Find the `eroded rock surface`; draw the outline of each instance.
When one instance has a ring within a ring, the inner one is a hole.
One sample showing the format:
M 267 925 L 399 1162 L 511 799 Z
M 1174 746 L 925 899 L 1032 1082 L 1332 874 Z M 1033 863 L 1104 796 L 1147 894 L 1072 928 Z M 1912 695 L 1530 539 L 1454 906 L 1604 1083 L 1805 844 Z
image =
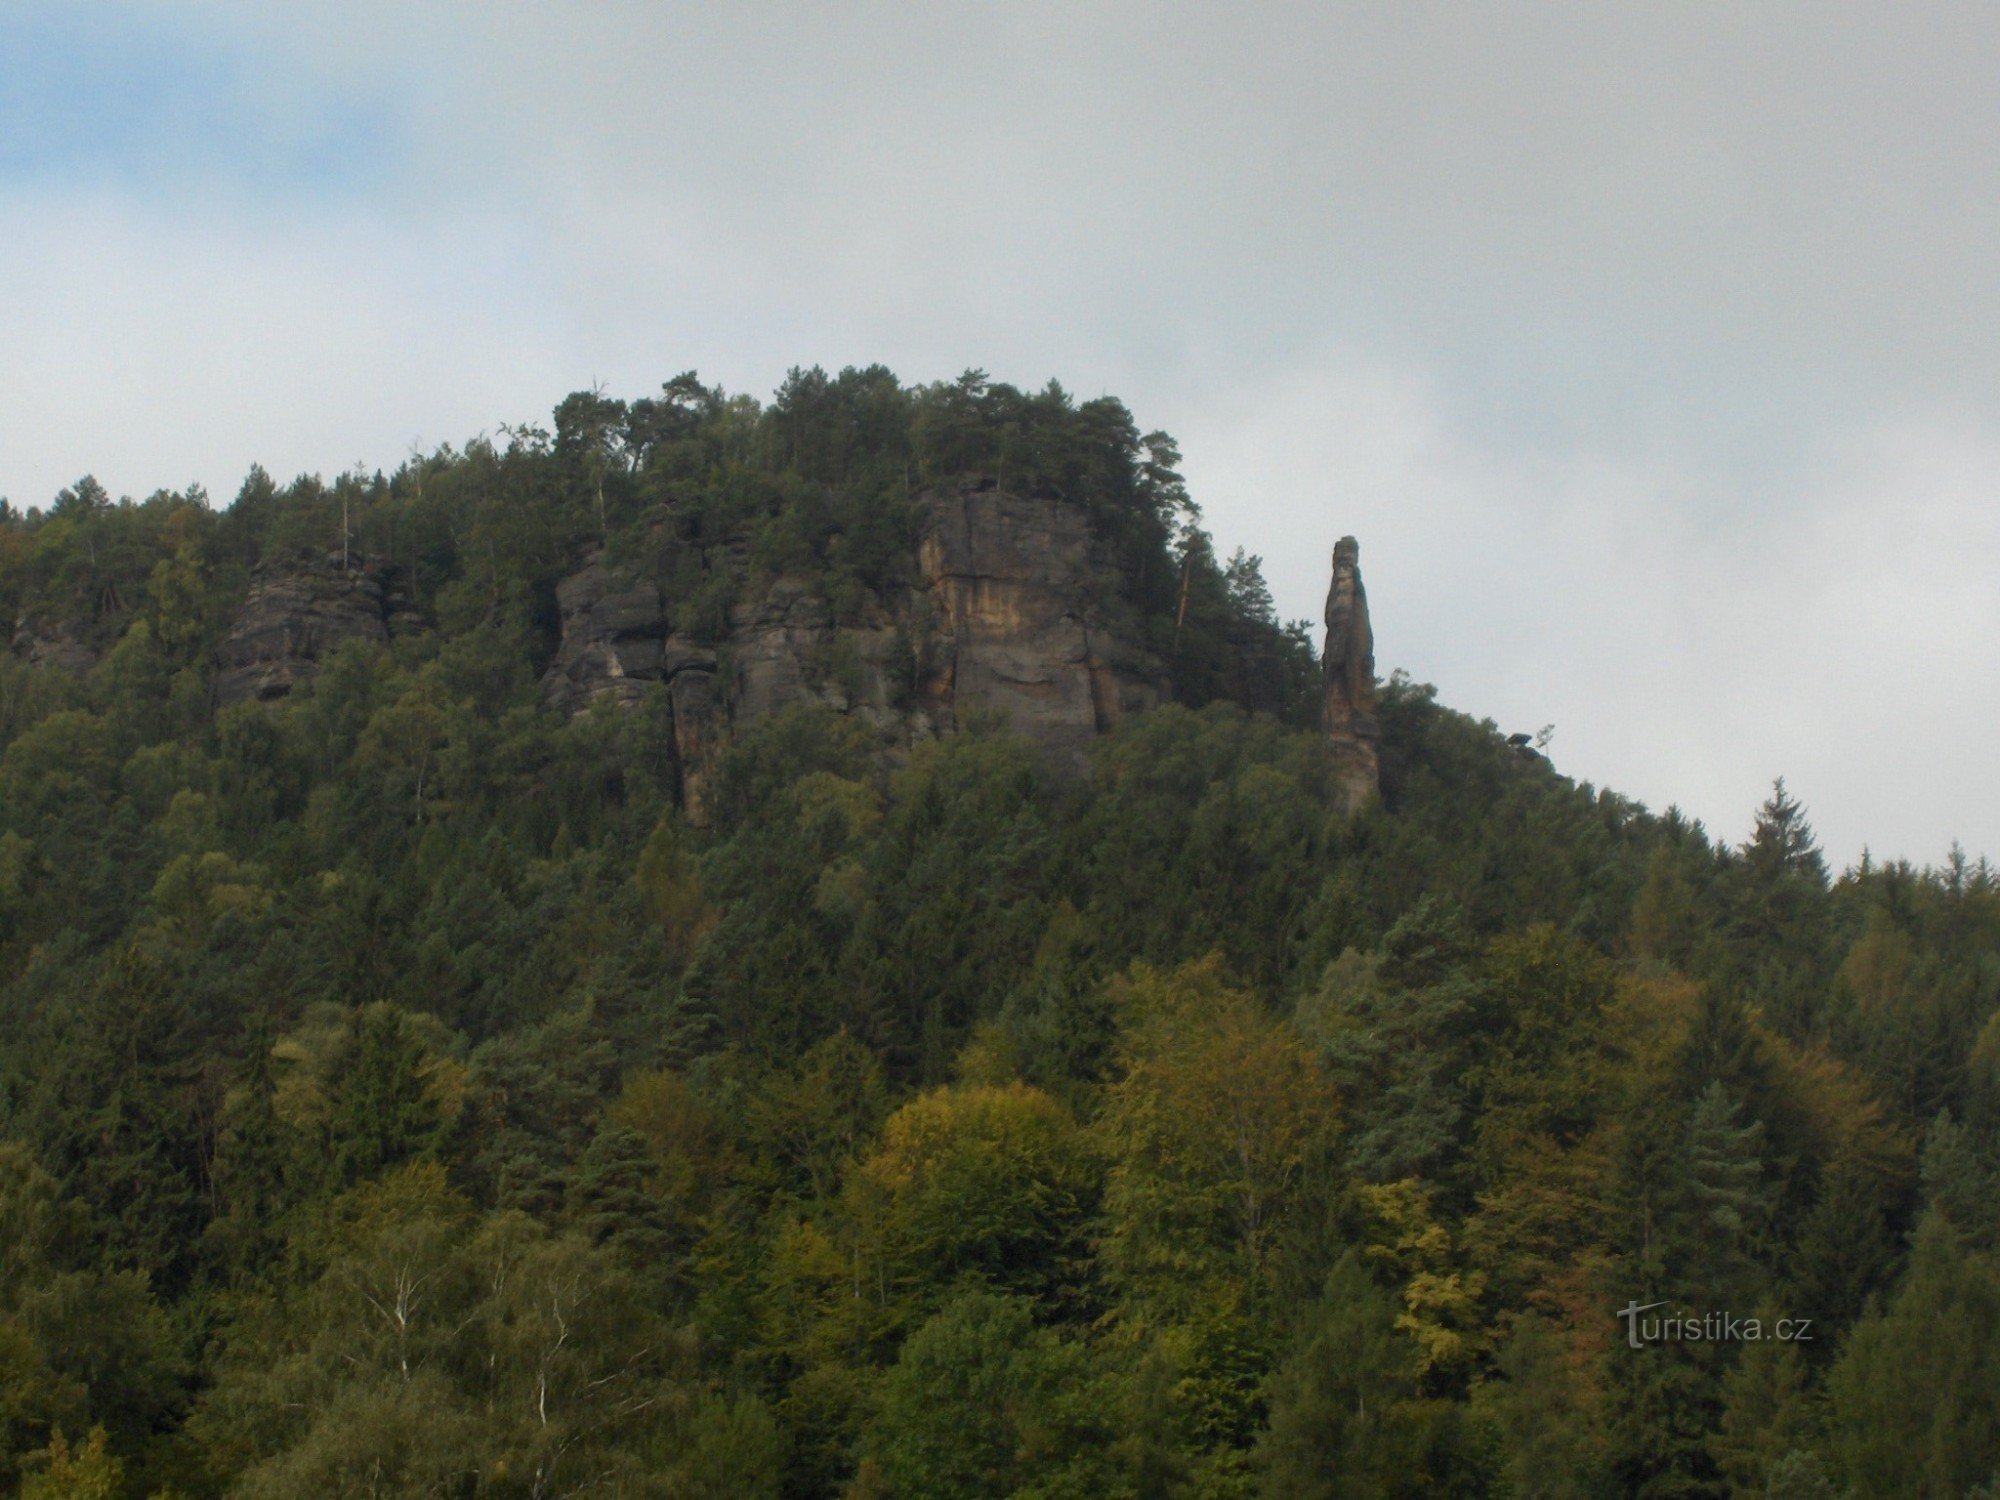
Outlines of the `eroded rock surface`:
M 681 803 L 691 821 L 698 826 L 706 825 L 714 761 L 724 739 L 725 719 L 716 688 L 713 656 L 708 657 L 706 667 L 692 657 L 667 679 L 672 718 L 673 749 L 679 774 Z
M 320 566 L 258 575 L 217 652 L 216 698 L 220 704 L 281 698 L 317 673 L 321 660 L 346 640 L 384 641 L 388 638 L 390 615 L 396 612 L 378 571 L 365 566 L 342 568 L 336 560 Z
M 720 666 L 716 649 L 672 632 L 666 601 L 658 584 L 635 568 L 609 562 L 599 554 L 556 587 L 562 631 L 557 654 L 541 680 L 544 697 L 555 708 L 572 716 L 606 700 L 619 709 L 634 707 L 652 684 L 665 684 L 675 760 L 679 768 L 683 802 L 698 821 L 705 811 L 709 770 L 720 736 L 715 681 Z
M 866 720 L 893 747 L 956 730 L 965 712 L 987 707 L 1058 762 L 1079 763 L 1090 740 L 1126 714 L 1166 697 L 1165 670 L 1112 625 L 1105 593 L 1115 575 L 1101 556 L 1082 510 L 1057 500 L 1016 495 L 976 477 L 924 497 L 911 585 L 886 598 L 868 597 L 842 624 L 812 582 L 787 575 L 750 588 L 732 605 L 725 638 L 709 646 L 674 632 L 672 602 L 639 571 L 593 558 L 558 588 L 563 638 L 542 686 L 550 704 L 574 714 L 603 699 L 629 707 L 652 681 L 666 683 L 685 802 L 699 814 L 713 757 L 732 731 L 801 703 Z
M 557 585 L 557 594 L 561 623 L 561 646 L 542 682 L 547 701 L 564 712 L 575 713 L 604 697 L 627 707 L 637 700 L 647 682 L 661 679 L 667 621 L 659 586 L 629 570 L 609 565 L 599 557 Z
M 947 698 L 954 716 L 964 705 L 985 704 L 1000 712 L 1015 730 L 1053 755 L 1079 761 L 1090 741 L 1129 711 L 1153 705 L 1165 695 L 1164 672 L 1105 623 L 1106 602 L 1099 597 L 1110 571 L 1095 566 L 1093 540 L 1082 510 L 1054 499 L 1015 496 L 982 481 L 969 481 L 952 492 L 930 496 L 918 561 L 937 623 Z
M 1352 536 L 1340 538 L 1333 555 L 1331 585 L 1325 608 L 1326 644 L 1322 660 L 1323 682 L 1322 722 L 1341 767 L 1341 791 L 1348 812 L 1357 811 L 1380 795 L 1380 728 L 1377 713 L 1372 627 L 1358 563 L 1358 543 Z
M 10 647 L 19 659 L 32 667 L 67 671 L 80 676 L 90 671 L 99 659 L 99 653 L 61 621 L 25 617 L 17 622 Z

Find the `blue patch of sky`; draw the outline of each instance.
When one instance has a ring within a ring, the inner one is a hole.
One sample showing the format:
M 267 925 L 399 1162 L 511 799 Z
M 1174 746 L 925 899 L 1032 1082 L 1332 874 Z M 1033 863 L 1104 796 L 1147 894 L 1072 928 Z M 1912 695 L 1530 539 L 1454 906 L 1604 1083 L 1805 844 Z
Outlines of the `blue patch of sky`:
M 291 58 L 245 51 L 211 29 L 169 27 L 155 20 L 88 4 L 60 6 L 23 17 L 0 17 L 0 184 L 107 185 L 129 191 L 173 191 L 197 186 L 346 195 L 380 183 L 399 157 L 396 109 L 387 89 L 344 90 L 300 69 Z

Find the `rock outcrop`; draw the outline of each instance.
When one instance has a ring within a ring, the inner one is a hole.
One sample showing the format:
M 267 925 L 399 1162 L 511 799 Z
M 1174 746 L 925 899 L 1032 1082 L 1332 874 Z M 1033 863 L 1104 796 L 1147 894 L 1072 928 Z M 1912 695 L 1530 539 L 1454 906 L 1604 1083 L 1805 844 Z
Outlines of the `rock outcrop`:
M 913 584 L 863 601 L 844 624 L 810 581 L 783 575 L 738 598 L 729 613 L 725 638 L 709 645 L 676 630 L 671 601 L 640 571 L 595 557 L 558 587 L 562 640 L 542 685 L 550 704 L 574 714 L 603 699 L 629 707 L 652 681 L 666 684 L 685 804 L 700 818 L 713 755 L 733 730 L 802 703 L 866 720 L 894 747 L 956 730 L 965 711 L 991 710 L 1058 763 L 1078 765 L 1090 741 L 1127 713 L 1166 697 L 1164 668 L 1115 628 L 1104 594 L 1113 575 L 1079 509 L 1058 500 L 1013 494 L 984 477 L 923 496 Z
M 541 682 L 546 702 L 571 716 L 603 703 L 624 711 L 657 694 L 686 809 L 704 822 L 717 754 L 737 730 L 798 704 L 864 720 L 892 751 L 958 729 L 974 715 L 995 716 L 1060 767 L 1081 769 L 1092 741 L 1125 717 L 1171 697 L 1166 668 L 1148 651 L 1119 593 L 1117 562 L 1081 508 L 1056 497 L 1010 492 L 989 476 L 974 475 L 920 496 L 913 555 L 901 581 L 881 595 L 843 596 L 837 611 L 814 579 L 782 574 L 739 591 L 721 627 L 697 636 L 650 568 L 594 555 L 556 586 L 560 641 Z M 282 698 L 316 675 L 324 658 L 346 641 L 382 642 L 422 624 L 401 604 L 383 568 L 334 559 L 259 573 L 217 652 L 216 697 L 220 704 Z M 1372 634 L 1354 539 L 1343 538 L 1334 554 L 1323 684 L 1323 724 L 1340 760 L 1343 803 L 1356 810 L 1380 794 Z M 21 624 L 13 648 L 28 659 L 85 670 L 95 657 L 68 636 Z M 719 539 L 704 562 L 741 577 L 743 546 Z
M 1380 728 L 1377 716 L 1372 629 L 1358 563 L 1358 542 L 1350 535 L 1337 542 L 1332 559 L 1332 580 L 1325 608 L 1326 644 L 1322 660 L 1323 682 L 1322 722 L 1340 765 L 1340 789 L 1347 812 L 1355 812 L 1380 796 Z
M 863 622 L 836 628 L 830 606 L 805 580 L 781 576 L 757 595 L 739 602 L 730 610 L 728 702 L 732 722 L 749 724 L 801 702 L 861 717 L 896 738 L 908 739 L 903 717 L 905 686 L 896 667 L 898 629 L 880 600 L 867 600 Z
M 679 768 L 683 803 L 698 822 L 704 817 L 709 769 L 720 738 L 716 683 L 720 663 L 716 649 L 671 631 L 667 604 L 657 583 L 633 568 L 609 562 L 599 554 L 556 586 L 562 634 L 556 655 L 541 681 L 546 702 L 572 716 L 605 701 L 622 710 L 636 705 L 652 683 L 665 684 L 675 762 Z
M 216 700 L 220 704 L 281 698 L 315 675 L 323 658 L 348 639 L 380 642 L 389 638 L 392 617 L 398 613 L 379 570 L 369 567 L 343 568 L 337 557 L 321 565 L 289 571 L 259 573 L 217 652 Z
M 599 556 L 557 585 L 557 596 L 561 628 L 561 647 L 541 683 L 546 700 L 561 711 L 573 714 L 604 698 L 626 707 L 637 701 L 647 682 L 661 680 L 667 624 L 661 593 L 655 582 L 609 564 Z
M 99 659 L 99 653 L 62 621 L 25 617 L 18 621 L 11 639 L 11 648 L 17 657 L 31 667 L 62 670 L 81 676 L 90 671 Z
M 1153 705 L 1165 696 L 1164 670 L 1107 624 L 1100 594 L 1110 573 L 1100 565 L 1084 512 L 1059 500 L 1011 495 L 984 480 L 972 480 L 951 493 L 930 495 L 919 547 L 919 568 L 936 621 L 943 695 L 954 715 L 961 705 L 980 703 L 1000 712 L 1014 730 L 1059 759 L 1079 763 L 1090 741 L 1128 712 Z

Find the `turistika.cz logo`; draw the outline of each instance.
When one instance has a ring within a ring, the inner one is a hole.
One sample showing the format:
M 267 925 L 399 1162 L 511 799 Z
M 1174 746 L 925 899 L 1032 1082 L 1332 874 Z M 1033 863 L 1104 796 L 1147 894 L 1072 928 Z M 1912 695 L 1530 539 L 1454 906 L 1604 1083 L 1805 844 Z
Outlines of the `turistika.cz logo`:
M 1625 1322 L 1628 1345 L 1635 1350 L 1659 1342 L 1706 1342 L 1761 1341 L 1768 1338 L 1791 1342 L 1812 1341 L 1811 1318 L 1778 1318 L 1767 1323 L 1763 1319 L 1719 1312 L 1693 1313 L 1670 1312 L 1646 1316 L 1669 1305 L 1660 1301 L 1647 1304 L 1632 1303 L 1615 1314 Z

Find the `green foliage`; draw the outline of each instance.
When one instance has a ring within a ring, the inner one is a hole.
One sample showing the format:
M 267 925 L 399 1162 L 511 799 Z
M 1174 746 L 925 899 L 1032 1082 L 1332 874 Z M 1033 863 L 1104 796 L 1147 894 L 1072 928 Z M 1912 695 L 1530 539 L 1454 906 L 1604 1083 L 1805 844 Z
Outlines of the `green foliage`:
M 1293 1223 L 1326 1187 L 1338 1118 L 1331 1090 L 1297 1035 L 1244 992 L 1227 987 L 1215 961 L 1166 972 L 1136 967 L 1119 998 L 1128 1016 L 1122 1076 L 1108 1088 L 1099 1128 L 1109 1160 L 1104 1253 L 1108 1271 L 1132 1307 L 1163 1317 L 1190 1316 L 1203 1304 L 1252 1305 L 1272 1289 Z
M 1460 1407 L 1417 1399 L 1415 1352 L 1398 1332 L 1391 1300 L 1373 1284 L 1352 1254 L 1336 1265 L 1289 1354 L 1271 1376 L 1270 1421 L 1255 1453 L 1267 1495 L 1277 1500 L 1354 1500 L 1437 1494 L 1475 1495 L 1488 1492 L 1492 1477 L 1484 1445 Z
M 876 1275 L 895 1288 L 899 1304 L 924 1308 L 952 1286 L 970 1284 L 1026 1296 L 1056 1297 L 1087 1274 L 1084 1232 L 1098 1189 L 1098 1169 L 1088 1142 L 1061 1104 L 1017 1082 L 1003 1088 L 981 1083 L 934 1090 L 914 1099 L 884 1122 L 876 1150 L 861 1161 L 849 1179 L 855 1220 L 867 1225 L 870 1255 L 884 1261 Z
M 88 1249 L 88 1218 L 81 1204 L 62 1194 L 59 1184 L 19 1147 L 0 1141 L 0 1472 L 10 1471 L 44 1447 L 48 1466 L 31 1481 L 45 1495 L 93 1494 L 92 1484 L 116 1483 L 117 1458 L 105 1449 L 109 1432 L 125 1452 L 133 1452 L 151 1431 L 177 1417 L 186 1394 L 172 1334 L 144 1274 L 95 1265 Z M 64 1445 L 62 1433 L 90 1430 L 89 1443 L 73 1452 Z
M 945 1500 L 981 1500 L 985 1497 L 1113 1497 L 1136 1494 L 1120 1465 L 1117 1389 L 1081 1345 L 1035 1325 L 1025 1304 L 976 1291 L 956 1299 L 910 1337 L 884 1382 L 880 1407 L 863 1440 L 864 1472 L 888 1496 L 922 1496 Z
M 394 1007 L 378 1005 L 355 1012 L 351 1035 L 329 1079 L 328 1163 L 337 1181 L 350 1183 L 368 1179 L 425 1151 L 439 1129 L 439 1110 L 427 1091 L 422 1074 L 425 1060 L 422 1048 Z
M 102 1427 L 92 1429 L 84 1445 L 72 1449 L 59 1429 L 52 1437 L 45 1455 L 47 1467 L 30 1470 L 20 1490 L 22 1500 L 115 1500 L 124 1490 L 124 1466 L 107 1448 L 107 1434 Z
M 1907 1277 L 1883 1312 L 1860 1323 L 1828 1379 L 1834 1451 L 1857 1497 L 1963 1495 L 2000 1473 L 2000 1270 L 1991 1253 L 1966 1245 L 1944 1220 L 1933 1214 L 1920 1225 Z
M 793 371 L 767 407 L 680 375 L 644 400 L 578 392 L 550 417 L 377 474 L 247 480 L 226 511 L 196 492 L 120 501 L 83 479 L 43 510 L 0 513 L 0 611 L 21 644 L 0 658 L 0 1494 L 923 1495 L 1978 1495 L 2000 1481 L 1995 1255 L 2000 1246 L 2000 881 L 1983 861 L 1827 871 L 1801 806 L 1778 786 L 1742 847 L 1567 778 L 1401 676 L 1381 687 L 1383 802 L 1342 817 L 1308 635 L 1278 621 L 1256 558 L 1218 555 L 1179 476 L 1179 452 L 1116 402 L 965 377 L 915 388 L 876 368 Z M 672 697 L 658 686 L 564 720 L 537 690 L 559 637 L 558 583 L 595 554 L 657 583 L 675 635 L 721 642 L 735 608 L 783 576 L 827 602 L 837 633 L 809 669 L 830 703 L 854 699 L 865 633 L 883 630 L 897 707 L 921 708 L 938 629 L 910 599 L 926 490 L 990 484 L 1076 506 L 1089 522 L 1098 614 L 1168 667 L 1176 702 L 1122 719 L 1079 768 L 1057 769 L 968 705 L 952 736 L 891 744 L 872 714 L 797 707 L 735 730 L 700 783 L 680 772 Z M 305 571 L 362 570 L 388 601 L 390 639 L 345 641 L 282 701 L 213 707 L 217 646 L 252 585 Z M 1681 1311 L 1812 1319 L 1812 1341 L 1625 1343 L 1616 1308 L 1659 1301 Z

